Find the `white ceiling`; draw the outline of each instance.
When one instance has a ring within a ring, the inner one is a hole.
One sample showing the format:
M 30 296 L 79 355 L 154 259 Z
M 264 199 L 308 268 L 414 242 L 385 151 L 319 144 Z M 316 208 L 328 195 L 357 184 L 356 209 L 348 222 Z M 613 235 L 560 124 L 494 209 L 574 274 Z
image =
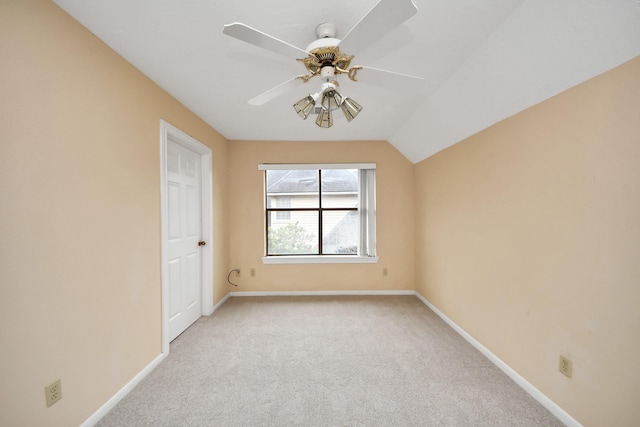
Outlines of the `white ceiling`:
M 304 49 L 315 37 L 314 28 L 321 22 L 335 23 L 340 39 L 376 4 L 378 0 L 269 0 L 53 0 L 67 12 L 229 140 L 387 140 L 415 163 L 497 122 L 639 55 L 640 51 L 640 0 L 414 0 L 419 12 L 395 30 L 356 56 L 351 65 L 365 65 L 425 77 L 424 86 L 411 90 L 390 90 L 340 78 L 341 92 L 363 104 L 364 109 L 351 124 L 338 115 L 330 129 L 318 128 L 311 117 L 306 122 L 297 116 L 291 104 L 319 87 L 318 78 L 262 106 L 249 106 L 247 100 L 305 71 L 304 65 L 222 34 L 223 24 L 241 22 Z

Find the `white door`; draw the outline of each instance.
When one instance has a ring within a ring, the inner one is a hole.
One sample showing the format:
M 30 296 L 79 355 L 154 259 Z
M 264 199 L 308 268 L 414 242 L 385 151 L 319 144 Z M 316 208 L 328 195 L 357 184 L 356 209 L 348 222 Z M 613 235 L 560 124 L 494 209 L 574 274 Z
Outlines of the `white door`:
M 201 159 L 199 154 L 169 139 L 167 146 L 167 204 L 168 211 L 166 236 L 167 260 L 169 341 L 173 340 L 202 315 L 202 251 L 199 243 L 202 237 L 201 200 Z

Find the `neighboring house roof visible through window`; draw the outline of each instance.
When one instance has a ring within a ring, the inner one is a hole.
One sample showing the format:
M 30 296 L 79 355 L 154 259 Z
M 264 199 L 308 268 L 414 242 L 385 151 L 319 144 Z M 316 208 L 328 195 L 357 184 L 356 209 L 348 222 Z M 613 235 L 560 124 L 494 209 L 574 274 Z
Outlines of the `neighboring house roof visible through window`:
M 269 172 L 271 173 L 272 182 L 267 189 L 267 193 L 295 193 L 318 192 L 317 170 L 274 170 Z M 357 170 L 342 169 L 331 169 L 327 170 L 322 170 L 323 192 L 358 192 L 358 174 Z

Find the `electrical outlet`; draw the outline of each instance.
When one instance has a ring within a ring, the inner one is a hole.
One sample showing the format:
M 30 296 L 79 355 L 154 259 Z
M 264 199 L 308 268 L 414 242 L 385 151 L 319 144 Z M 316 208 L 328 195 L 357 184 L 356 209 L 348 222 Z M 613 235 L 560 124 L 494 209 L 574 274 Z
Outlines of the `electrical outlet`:
M 250 268 L 250 275 L 251 277 L 255 277 L 256 275 L 256 269 L 254 268 Z
M 564 356 L 560 354 L 559 361 L 559 372 L 571 379 L 572 375 L 572 361 Z
M 62 398 L 61 384 L 61 380 L 59 379 L 48 385 L 45 388 L 45 394 L 47 407 L 51 406 Z
M 388 276 L 388 270 L 387 268 L 383 268 L 382 272 L 383 276 Z

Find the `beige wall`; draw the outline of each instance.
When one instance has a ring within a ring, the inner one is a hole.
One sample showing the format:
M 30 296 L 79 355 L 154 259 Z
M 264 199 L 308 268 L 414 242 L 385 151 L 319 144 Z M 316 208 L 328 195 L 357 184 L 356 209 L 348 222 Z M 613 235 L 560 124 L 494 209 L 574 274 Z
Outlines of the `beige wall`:
M 231 141 L 229 145 L 229 204 L 230 268 L 239 268 L 244 272 L 238 279 L 231 279 L 240 286 L 231 291 L 288 291 L 369 290 L 414 290 L 413 251 L 413 176 L 411 163 L 388 143 L 383 141 L 309 142 Z M 336 163 L 377 162 L 377 249 L 379 264 L 317 264 L 295 265 L 263 265 L 261 259 L 264 254 L 264 173 L 256 169 L 259 163 Z M 250 268 L 256 268 L 256 277 L 250 277 L 248 273 Z M 382 276 L 382 268 L 388 268 L 388 276 Z
M 2 2 L 0 9 L 0 306 L 0 377 L 4 383 L 0 398 L 0 426 L 73 426 L 82 423 L 161 352 L 160 213 L 160 119 L 165 119 L 214 149 L 214 190 L 216 302 L 226 294 L 227 249 L 226 244 L 226 141 L 50 1 L 15 0 Z M 43 386 L 57 378 L 62 378 L 63 400 L 46 409 Z
M 640 57 L 632 61 L 515 116 L 416 165 L 415 170 L 416 206 L 416 287 L 421 294 L 585 426 L 636 426 L 640 417 L 640 308 Z M 567 379 L 556 371 L 560 352 L 573 360 L 573 379 Z
M 159 124 L 161 117 L 214 149 L 214 235 L 215 303 L 227 294 L 226 274 L 232 267 L 244 270 L 235 291 L 320 290 L 410 290 L 415 289 L 584 425 L 633 425 L 640 417 L 640 373 L 635 368 L 640 357 L 640 262 L 640 126 L 640 58 L 505 121 L 414 166 L 386 142 L 228 142 L 48 0 L 14 0 L 0 3 L 0 343 L 0 374 L 6 384 L 0 400 L 0 425 L 79 425 L 160 353 Z M 316 265 L 263 265 L 263 188 L 257 164 L 265 162 L 377 162 L 378 264 Z M 49 409 L 45 407 L 43 385 L 62 377 L 64 399 Z M 574 377 L 570 381 L 556 372 L 559 352 L 574 359 Z M 246 274 L 256 267 L 256 278 Z

